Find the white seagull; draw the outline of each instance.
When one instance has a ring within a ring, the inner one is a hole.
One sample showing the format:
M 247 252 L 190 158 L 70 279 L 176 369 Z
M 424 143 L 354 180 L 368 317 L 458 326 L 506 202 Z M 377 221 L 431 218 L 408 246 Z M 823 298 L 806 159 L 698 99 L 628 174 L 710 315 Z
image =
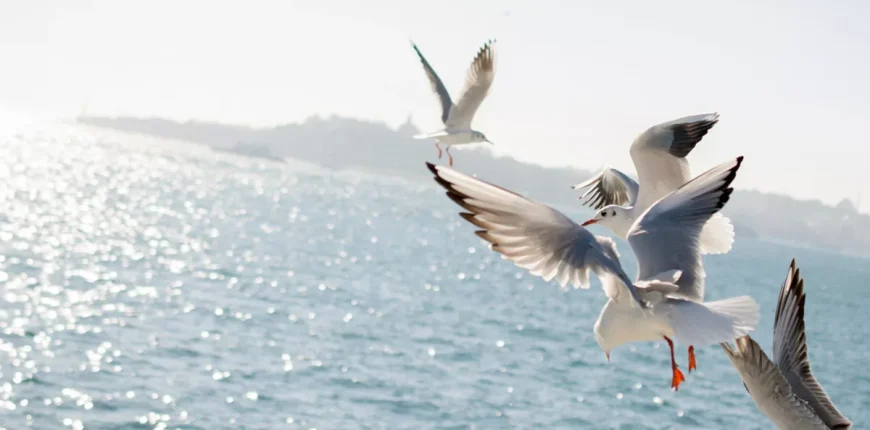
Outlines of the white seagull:
M 459 214 L 467 221 L 481 228 L 476 234 L 491 244 L 492 249 L 517 265 L 548 281 L 555 279 L 563 287 L 569 283 L 578 288 L 589 288 L 589 272 L 597 273 L 608 298 L 594 326 L 596 340 L 609 359 L 611 349 L 630 342 L 665 340 L 671 349 L 672 388 L 677 389 L 684 378 L 675 362 L 672 338 L 690 346 L 690 369 L 694 368 L 693 345 L 712 344 L 730 341 L 753 330 L 758 320 L 758 306 L 750 297 L 741 297 L 703 303 L 703 272 L 698 244 L 700 232 L 704 223 L 724 206 L 733 190 L 730 186 L 744 157 L 738 157 L 706 172 L 654 204 L 638 219 L 628 234 L 628 241 L 636 255 L 639 266 L 637 281 L 632 283 L 620 265 L 618 252 L 612 239 L 594 235 L 555 209 L 444 166 L 427 165 L 452 200 L 468 211 Z
M 598 210 L 597 214 L 583 225 L 596 223 L 606 226 L 621 238 L 626 239 L 630 228 L 645 210 L 658 200 L 691 180 L 690 168 L 686 157 L 708 132 L 719 121 L 719 114 L 713 113 L 685 117 L 651 127 L 635 139 L 630 149 L 630 154 L 638 174 L 639 184 L 617 169 L 606 167 L 595 177 L 572 187 L 576 189 L 590 188 L 579 199 L 587 198 L 584 204 Z M 728 219 L 720 214 L 716 214 L 708 222 L 702 232 L 700 245 L 702 254 L 715 254 L 726 253 L 731 249 L 734 239 L 734 230 Z
M 485 142 L 491 143 L 484 134 L 471 128 L 471 123 L 475 113 L 488 93 L 493 81 L 495 60 L 493 45 L 496 41 L 488 41 L 479 51 L 467 72 L 464 88 L 456 105 L 452 101 L 449 93 L 439 77 L 415 44 L 411 43 L 419 57 L 433 90 L 439 98 L 442 111 L 441 118 L 444 128 L 435 132 L 416 135 L 416 139 L 435 138 L 439 159 L 443 156 L 440 144 L 445 144 L 451 167 L 453 163 L 452 156 L 449 151 L 450 146 L 470 143 Z
M 775 317 L 773 341 L 773 360 L 769 359 L 759 345 L 748 336 L 737 339 L 735 348 L 723 343 L 723 348 L 740 375 L 748 392 L 760 410 L 770 418 L 779 429 L 849 429 L 852 424 L 834 405 L 811 371 L 807 351 L 804 319 L 805 299 L 803 279 L 793 260 L 781 289 Z

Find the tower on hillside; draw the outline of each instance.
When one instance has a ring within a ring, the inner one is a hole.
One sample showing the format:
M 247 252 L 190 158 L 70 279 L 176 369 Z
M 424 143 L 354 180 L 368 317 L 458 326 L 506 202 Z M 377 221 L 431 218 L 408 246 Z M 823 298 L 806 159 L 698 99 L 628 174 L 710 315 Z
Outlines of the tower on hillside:
M 396 132 L 404 136 L 413 136 L 419 134 L 420 132 L 419 130 L 413 122 L 411 113 L 406 118 L 405 122 L 400 125 L 396 130 Z

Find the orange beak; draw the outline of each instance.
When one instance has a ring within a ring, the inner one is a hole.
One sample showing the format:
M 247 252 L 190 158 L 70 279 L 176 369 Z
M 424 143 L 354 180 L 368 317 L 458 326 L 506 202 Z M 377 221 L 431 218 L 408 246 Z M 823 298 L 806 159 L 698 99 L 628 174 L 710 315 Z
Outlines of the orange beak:
M 585 226 L 584 227 L 595 223 L 598 221 L 594 219 L 590 219 L 581 224 L 581 226 Z

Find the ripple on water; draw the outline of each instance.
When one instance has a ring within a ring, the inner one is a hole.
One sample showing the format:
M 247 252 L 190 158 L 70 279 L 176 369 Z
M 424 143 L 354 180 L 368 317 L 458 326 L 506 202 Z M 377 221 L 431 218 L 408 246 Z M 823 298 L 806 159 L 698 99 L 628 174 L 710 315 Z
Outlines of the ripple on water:
M 608 364 L 590 334 L 604 296 L 596 291 L 560 290 L 520 271 L 486 250 L 435 186 L 355 173 L 333 173 L 310 167 L 230 156 L 172 142 L 70 129 L 6 139 L 0 167 L 0 409 L 7 428 L 155 428 L 225 429 L 248 428 L 346 429 L 359 428 L 641 428 L 746 428 L 767 428 L 723 356 L 713 347 L 698 349 L 699 369 L 677 394 L 669 390 L 667 350 L 656 344 L 641 344 L 615 349 Z M 807 314 L 813 368 L 847 415 L 860 424 L 869 418 L 859 402 L 868 396 L 862 365 L 867 354 L 868 325 L 849 324 L 866 304 L 863 294 L 850 294 L 869 280 L 859 265 L 805 250 L 787 250 L 805 261 L 807 281 L 842 293 L 815 296 Z M 785 262 L 770 258 L 786 251 L 765 243 L 743 241 L 724 259 L 710 259 L 706 269 L 718 297 L 750 293 L 771 310 Z M 764 346 L 770 345 L 769 317 L 757 335 Z M 742 263 L 739 280 L 732 268 Z

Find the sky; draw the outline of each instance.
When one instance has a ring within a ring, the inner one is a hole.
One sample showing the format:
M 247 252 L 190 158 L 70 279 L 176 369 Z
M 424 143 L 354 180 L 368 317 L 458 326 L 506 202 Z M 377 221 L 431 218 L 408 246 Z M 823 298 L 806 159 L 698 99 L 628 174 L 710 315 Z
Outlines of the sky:
M 870 118 L 870 2 L 856 0 L 824 1 L 580 1 L 444 0 L 433 2 L 402 0 L 220 1 L 34 0 L 26 1 L 0 0 L 0 118 L 17 115 L 49 119 L 73 118 L 79 114 L 153 116 L 267 126 L 300 121 L 312 115 L 341 115 L 398 124 L 410 115 L 423 131 L 439 128 L 439 107 L 409 41 L 416 42 L 455 97 L 474 54 L 487 39 L 497 39 L 497 71 L 492 89 L 472 124 L 494 142 L 498 153 L 549 166 L 574 166 L 593 169 L 608 165 L 634 173 L 628 149 L 633 139 L 651 125 L 694 114 L 719 111 L 722 119 L 690 155 L 694 174 L 740 154 L 747 158 L 734 185 L 834 203 L 863 194 L 870 201 L 870 144 L 864 132 Z

